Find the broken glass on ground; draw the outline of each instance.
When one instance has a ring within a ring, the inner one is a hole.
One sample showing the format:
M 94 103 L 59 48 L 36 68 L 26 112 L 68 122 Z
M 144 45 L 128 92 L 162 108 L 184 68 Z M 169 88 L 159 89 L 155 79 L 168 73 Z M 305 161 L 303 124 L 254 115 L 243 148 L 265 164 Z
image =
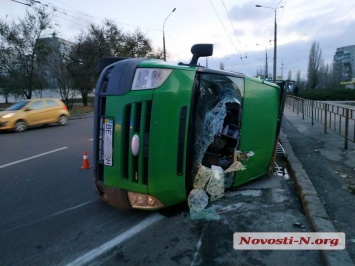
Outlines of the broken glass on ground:
M 200 189 L 192 189 L 188 197 L 188 203 L 190 210 L 190 212 L 201 212 L 208 204 L 208 196 L 204 190 Z
M 233 172 L 224 172 L 224 184 L 225 188 L 229 188 L 232 187 L 234 181 L 234 177 L 235 173 Z
M 205 209 L 204 209 L 199 212 L 190 211 L 190 219 L 193 220 L 202 220 L 215 221 L 220 219 L 220 214 L 216 212 L 217 211 L 213 208 L 207 208 Z

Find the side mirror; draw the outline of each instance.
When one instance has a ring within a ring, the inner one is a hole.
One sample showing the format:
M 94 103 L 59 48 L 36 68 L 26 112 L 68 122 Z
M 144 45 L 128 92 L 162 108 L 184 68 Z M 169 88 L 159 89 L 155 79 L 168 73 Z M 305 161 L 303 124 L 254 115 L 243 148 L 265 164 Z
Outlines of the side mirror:
M 189 65 L 197 65 L 198 59 L 201 57 L 205 57 L 213 55 L 213 44 L 196 44 L 191 47 L 191 52 L 193 55 L 193 57 Z

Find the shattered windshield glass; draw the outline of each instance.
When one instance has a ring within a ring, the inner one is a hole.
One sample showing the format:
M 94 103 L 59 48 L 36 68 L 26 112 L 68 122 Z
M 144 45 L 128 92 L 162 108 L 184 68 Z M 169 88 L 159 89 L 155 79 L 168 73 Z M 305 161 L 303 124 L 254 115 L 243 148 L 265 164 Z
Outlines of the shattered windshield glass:
M 204 161 L 204 166 L 219 165 L 228 166 L 228 162 L 222 160 L 226 159 L 224 155 L 230 154 L 234 155 L 234 150 L 238 143 L 240 126 L 242 93 L 238 86 L 227 76 L 212 74 L 203 74 L 200 78 L 200 84 L 198 101 L 196 110 L 195 125 L 195 155 L 194 162 L 196 167 Z
M 188 198 L 190 210 L 190 217 L 193 219 L 203 219 L 207 215 L 211 215 L 211 210 L 205 211 L 209 201 L 214 201 L 219 199 L 224 196 L 225 188 L 232 187 L 236 171 L 245 169 L 242 160 L 237 160 L 241 155 L 248 156 L 238 150 L 240 134 L 242 109 L 243 78 L 231 77 L 223 75 L 204 73 L 199 76 L 199 85 L 197 89 L 197 93 L 196 114 L 194 123 L 194 154 L 193 161 L 194 165 L 193 188 Z

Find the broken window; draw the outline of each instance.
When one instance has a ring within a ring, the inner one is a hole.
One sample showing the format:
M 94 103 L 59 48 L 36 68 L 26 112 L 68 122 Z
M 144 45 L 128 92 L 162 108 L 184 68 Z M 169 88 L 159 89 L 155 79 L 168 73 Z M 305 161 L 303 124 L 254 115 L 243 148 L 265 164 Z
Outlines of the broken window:
M 230 77 L 221 75 L 211 74 L 202 74 L 200 77 L 200 83 L 198 99 L 196 110 L 195 127 L 195 146 L 194 144 L 195 155 L 194 162 L 197 167 L 201 164 L 209 168 L 213 165 L 220 166 L 224 171 L 233 163 L 234 151 L 238 145 L 241 122 L 241 101 L 242 95 L 241 91 L 235 82 Z
M 206 73 L 200 75 L 197 90 L 197 99 L 194 126 L 194 154 L 193 158 L 194 166 L 194 176 L 193 189 L 190 194 L 188 200 L 190 211 L 190 217 L 197 217 L 201 218 L 202 211 L 207 205 L 206 199 L 213 201 L 223 197 L 225 188 L 233 186 L 235 171 L 243 170 L 244 166 L 238 158 L 242 155 L 247 157 L 246 153 L 237 152 L 240 137 L 242 106 L 241 107 L 244 80 L 241 78 L 215 74 Z

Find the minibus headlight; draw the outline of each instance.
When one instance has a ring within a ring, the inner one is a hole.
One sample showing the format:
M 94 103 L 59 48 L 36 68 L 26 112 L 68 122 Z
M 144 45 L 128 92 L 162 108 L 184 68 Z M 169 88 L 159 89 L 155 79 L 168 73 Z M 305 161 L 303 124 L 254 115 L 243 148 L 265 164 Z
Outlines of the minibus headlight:
M 147 68 L 146 68 L 137 68 L 134 78 L 132 86 L 132 90 L 138 90 L 153 89 L 159 87 L 164 83 L 171 73 L 172 69 Z
M 143 194 L 131 192 L 128 192 L 128 197 L 132 208 L 151 209 L 155 209 L 164 207 L 164 206 L 159 200 L 154 197 L 150 195 Z

